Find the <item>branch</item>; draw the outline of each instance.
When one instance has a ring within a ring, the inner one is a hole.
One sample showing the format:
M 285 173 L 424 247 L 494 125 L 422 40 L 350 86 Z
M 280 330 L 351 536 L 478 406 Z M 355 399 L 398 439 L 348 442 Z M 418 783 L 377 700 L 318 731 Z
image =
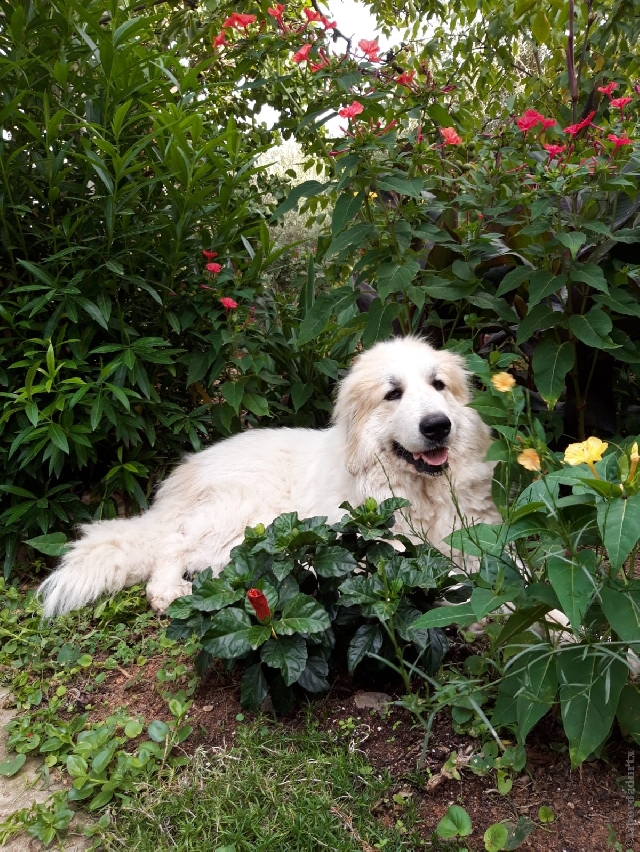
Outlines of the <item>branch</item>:
M 342 33 L 339 29 L 335 28 L 333 30 L 333 40 L 334 42 L 341 38 L 347 43 L 347 52 L 350 53 L 351 51 L 352 37 L 348 37 Z M 325 16 L 325 13 L 320 9 L 319 5 L 318 0 L 311 0 L 313 8 L 321 15 Z
M 167 0 L 149 0 L 149 2 L 140 3 L 134 7 L 132 11 L 135 13 L 141 12 L 149 8 L 165 4 L 169 1 Z M 99 25 L 103 26 L 107 24 L 111 21 L 112 17 L 111 13 L 105 12 L 99 20 Z M 195 12 L 197 5 L 197 0 L 183 0 L 185 6 Z

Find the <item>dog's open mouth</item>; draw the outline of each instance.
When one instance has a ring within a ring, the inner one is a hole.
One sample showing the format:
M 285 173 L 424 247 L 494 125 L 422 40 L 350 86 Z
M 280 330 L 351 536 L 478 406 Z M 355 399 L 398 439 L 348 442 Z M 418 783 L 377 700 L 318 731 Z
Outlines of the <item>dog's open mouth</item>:
M 420 473 L 424 473 L 430 475 L 437 475 L 442 473 L 448 466 L 448 448 L 443 446 L 434 448 L 420 453 L 413 453 L 407 450 L 396 442 L 394 442 L 393 447 L 395 454 L 414 467 Z

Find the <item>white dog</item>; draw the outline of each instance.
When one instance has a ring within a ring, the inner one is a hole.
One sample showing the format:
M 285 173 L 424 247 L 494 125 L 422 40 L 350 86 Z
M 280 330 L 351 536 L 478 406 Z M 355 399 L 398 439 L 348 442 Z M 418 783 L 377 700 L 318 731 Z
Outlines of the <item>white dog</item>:
M 463 522 L 496 522 L 500 519 L 491 498 L 492 463 L 483 461 L 490 441 L 489 430 L 475 411 L 467 407 L 469 393 L 462 358 L 412 337 L 381 343 L 357 357 L 339 389 L 331 428 L 324 430 L 290 429 L 255 429 L 236 435 L 186 459 L 161 485 L 152 507 L 144 515 L 84 525 L 81 537 L 63 558 L 60 567 L 40 586 L 46 618 L 89 604 L 104 592 L 112 593 L 139 582 L 147 582 L 147 596 L 153 609 L 161 612 L 176 598 L 191 591 L 183 575 L 199 572 L 210 566 L 216 576 L 228 562 L 231 549 L 243 540 L 245 527 L 269 523 L 281 513 L 296 511 L 300 517 L 327 516 L 330 523 L 338 521 L 344 513 L 339 504 L 347 500 L 355 507 L 371 496 L 379 502 L 393 495 L 410 500 L 406 516 L 396 513 L 396 530 L 422 537 L 446 553 L 443 539 Z

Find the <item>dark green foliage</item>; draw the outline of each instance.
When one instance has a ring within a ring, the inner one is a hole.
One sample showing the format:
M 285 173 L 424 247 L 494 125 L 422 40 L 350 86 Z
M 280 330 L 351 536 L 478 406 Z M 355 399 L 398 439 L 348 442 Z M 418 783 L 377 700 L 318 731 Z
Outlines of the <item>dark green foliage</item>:
M 323 517 L 299 520 L 296 513 L 281 515 L 267 528 L 248 529 L 243 544 L 233 549 L 230 563 L 218 578 L 212 578 L 210 569 L 194 577 L 192 595 L 176 600 L 167 611 L 174 619 L 166 632 L 170 638 L 199 637 L 202 650 L 197 664 L 201 672 L 213 659 L 240 660 L 247 666 L 242 683 L 242 704 L 256 710 L 270 692 L 277 709 L 288 709 L 301 689 L 312 694 L 328 690 L 328 667 L 338 637 L 341 647 L 347 645 L 347 665 L 350 673 L 370 654 L 379 655 L 396 665 L 406 659 L 434 674 L 439 669 L 448 644 L 440 629 L 413 631 L 410 624 L 433 605 L 437 589 L 445 587 L 451 563 L 427 545 L 417 545 L 402 537 L 392 537 L 393 513 L 402 509 L 408 502 L 393 497 L 379 506 L 371 499 L 357 509 L 343 503 L 347 513 L 339 524 L 328 525 Z M 258 621 L 245 595 L 249 589 L 259 589 L 267 597 L 270 617 Z M 401 550 L 395 550 L 388 541 L 392 539 Z

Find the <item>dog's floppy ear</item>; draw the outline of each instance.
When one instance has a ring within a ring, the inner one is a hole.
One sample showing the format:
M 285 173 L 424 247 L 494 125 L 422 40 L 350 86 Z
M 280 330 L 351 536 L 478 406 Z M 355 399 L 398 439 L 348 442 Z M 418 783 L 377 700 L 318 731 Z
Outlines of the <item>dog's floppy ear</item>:
M 471 396 L 469 386 L 469 380 L 464 358 L 457 354 L 443 350 L 438 352 L 440 364 L 440 371 L 444 376 L 446 385 L 459 402 L 466 404 L 471 401 Z
M 375 405 L 376 397 L 380 382 L 377 374 L 368 369 L 370 357 L 363 361 L 361 354 L 353 363 L 350 371 L 340 383 L 332 417 L 333 425 L 344 430 L 346 441 L 346 462 L 348 471 L 353 474 L 369 469 L 374 461 L 377 450 L 377 446 L 374 434 L 366 428 L 367 421 L 372 409 Z

